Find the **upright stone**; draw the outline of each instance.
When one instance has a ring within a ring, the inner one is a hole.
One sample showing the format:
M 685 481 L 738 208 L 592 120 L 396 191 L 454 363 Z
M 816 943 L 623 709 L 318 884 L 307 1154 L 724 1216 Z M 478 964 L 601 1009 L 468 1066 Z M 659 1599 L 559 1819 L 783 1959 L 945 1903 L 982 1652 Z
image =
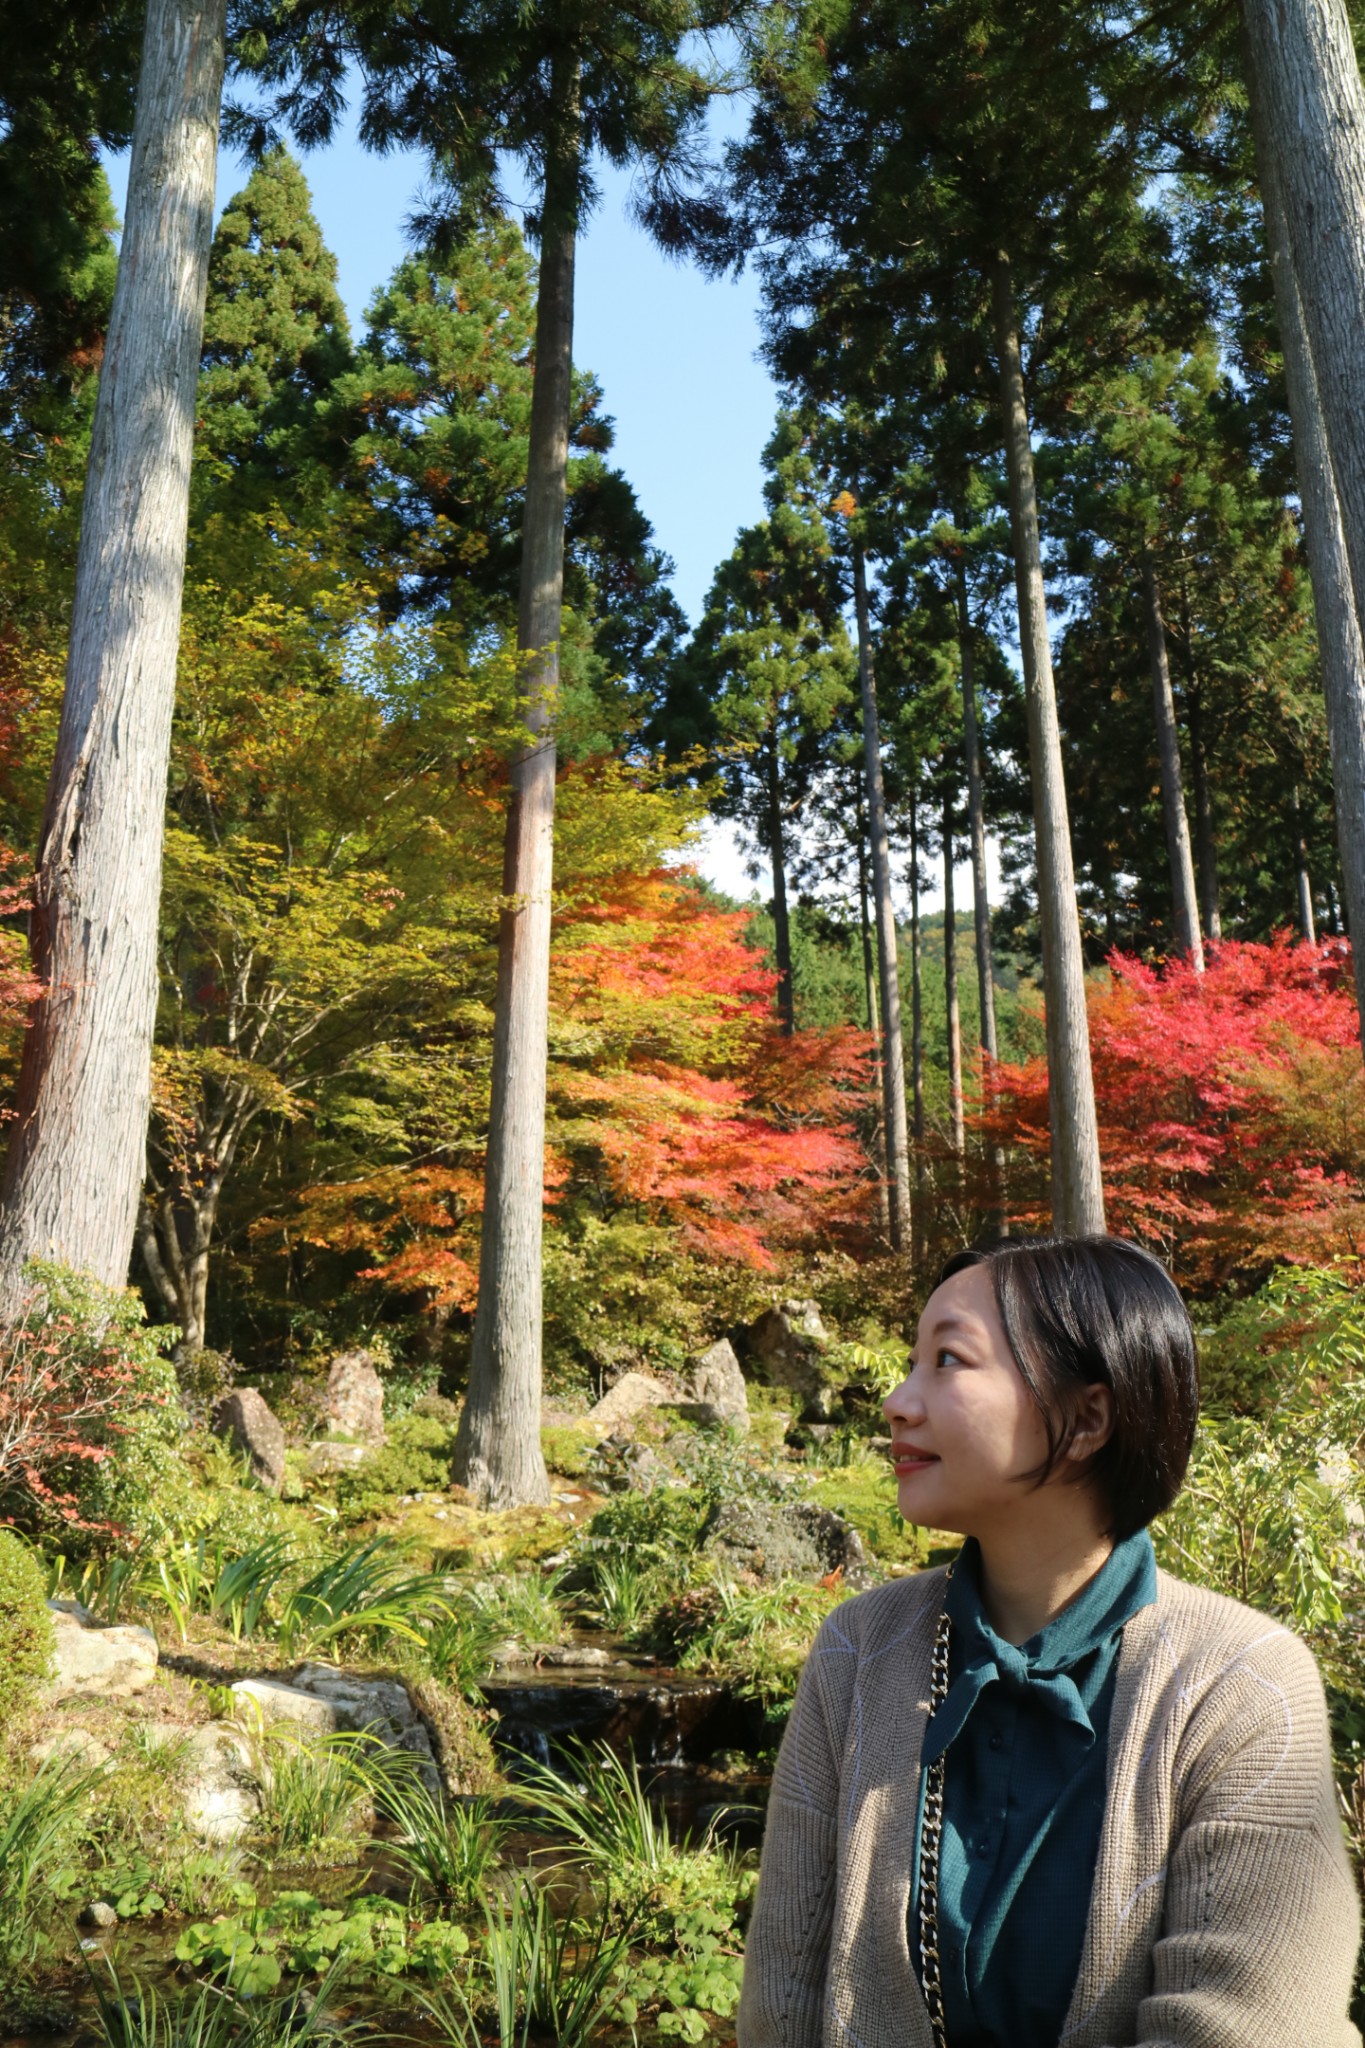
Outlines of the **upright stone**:
M 329 1373 L 323 1411 L 333 1428 L 348 1436 L 379 1442 L 384 1438 L 384 1389 L 370 1354 L 364 1350 L 339 1355 L 333 1360 Z
M 253 1389 L 237 1388 L 229 1391 L 213 1410 L 214 1432 L 227 1440 L 235 1450 L 248 1456 L 253 1474 L 262 1486 L 272 1492 L 279 1492 L 285 1469 L 285 1440 L 282 1426 L 260 1393 Z
M 729 1340 L 722 1337 L 694 1361 L 690 1379 L 689 1398 L 695 1403 L 707 1405 L 715 1410 L 720 1421 L 745 1433 L 749 1430 L 750 1422 L 746 1384 L 735 1352 Z

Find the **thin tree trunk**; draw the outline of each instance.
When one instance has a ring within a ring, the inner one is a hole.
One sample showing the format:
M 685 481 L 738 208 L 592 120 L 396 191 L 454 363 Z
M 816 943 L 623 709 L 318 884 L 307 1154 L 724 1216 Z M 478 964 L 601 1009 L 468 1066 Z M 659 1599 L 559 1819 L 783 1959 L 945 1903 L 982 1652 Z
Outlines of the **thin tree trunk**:
M 157 988 L 156 950 L 166 783 L 181 615 L 194 413 L 202 338 L 225 46 L 225 0 L 148 0 L 123 239 L 92 427 L 61 722 L 40 837 L 31 936 L 34 971 L 44 984 L 24 1045 L 0 1220 L 0 1293 L 17 1287 L 25 1259 L 51 1257 L 113 1286 L 125 1284 L 134 1240 L 144 1168 Z
M 918 787 L 911 789 L 910 820 L 910 944 L 912 977 L 911 1066 L 915 1186 L 913 1249 L 916 1262 L 923 1252 L 926 1174 L 924 1149 L 925 1129 L 925 1108 L 923 1078 L 923 1008 L 922 941 L 920 908 L 919 824 Z
M 883 1125 L 891 1215 L 890 1240 L 895 1251 L 909 1248 L 911 1203 L 904 1060 L 898 966 L 898 942 L 894 913 L 864 551 L 854 542 L 855 598 L 864 746 L 864 764 L 877 943 L 882 1034 Z
M 577 67 L 560 59 L 551 87 L 554 112 L 545 172 L 527 484 L 523 520 L 518 645 L 524 656 L 521 710 L 531 737 L 513 767 L 506 831 L 479 1287 L 468 1387 L 454 1454 L 454 1474 L 485 1509 L 548 1503 L 550 1490 L 540 1442 L 543 1307 L 541 1254 L 544 1198 L 544 1145 L 556 751 L 553 717 L 559 678 L 567 461 L 571 406 L 574 273 L 581 167 L 581 131 Z
M 951 1144 L 960 1164 L 965 1151 L 962 1052 L 956 947 L 956 918 L 954 884 L 954 841 L 951 797 L 945 796 L 941 830 L 943 843 L 945 1006 L 949 1070 L 949 1099 Z
M 965 566 L 959 568 L 958 589 L 959 640 L 969 827 L 974 900 L 974 938 L 979 994 L 981 1046 L 989 1061 L 999 1057 L 994 997 L 991 936 L 983 794 L 975 682 L 974 651 Z
M 871 923 L 869 911 L 868 866 L 865 830 L 865 814 L 860 790 L 856 806 L 858 880 L 862 955 L 867 1027 L 870 1036 L 876 1039 L 878 1034 L 877 987 Z M 877 1065 L 877 1087 L 873 1118 L 873 1154 L 878 1176 L 878 1220 L 881 1236 L 890 1243 L 891 1210 L 886 1168 L 879 1059 Z
M 1193 678 L 1192 663 L 1187 672 L 1189 685 L 1187 694 L 1192 780 L 1194 790 L 1197 876 L 1200 916 L 1204 935 L 1211 945 L 1220 944 L 1222 936 L 1216 833 L 1205 744 L 1201 688 Z
M 1031 766 L 1046 1014 L 1051 1140 L 1051 1202 L 1054 1228 L 1065 1236 L 1104 1231 L 1104 1200 L 1086 1008 L 1085 982 L 1060 738 L 1048 632 L 1033 459 L 1010 263 L 1002 253 L 994 265 L 993 295 Z
M 1296 785 L 1292 791 L 1292 814 L 1295 844 L 1297 901 L 1301 936 L 1309 945 L 1316 945 L 1317 938 L 1310 873 L 1298 790 Z
M 1365 329 L 1365 96 L 1347 8 L 1342 0 L 1242 0 L 1260 159 L 1276 190 L 1298 290 L 1344 538 L 1357 622 L 1365 619 L 1365 356 L 1360 345 Z
M 1293 440 L 1319 646 L 1330 747 L 1347 928 L 1350 936 L 1362 1041 L 1365 1045 L 1365 653 L 1355 605 L 1332 463 L 1323 426 L 1316 373 L 1304 329 L 1300 294 L 1289 252 L 1274 154 L 1263 146 L 1258 123 L 1257 148 L 1273 285 L 1293 430 Z
M 785 852 L 785 836 L 782 809 L 780 771 L 776 733 L 770 735 L 767 759 L 770 856 L 773 890 L 774 946 L 778 983 L 776 994 L 782 1030 L 788 1037 L 795 1032 L 794 990 Z
M 1154 566 L 1149 558 L 1144 564 L 1143 583 L 1161 791 L 1171 877 L 1175 950 L 1192 964 L 1197 973 L 1204 973 L 1204 958 L 1188 819 L 1184 800 L 1179 743 L 1160 590 Z

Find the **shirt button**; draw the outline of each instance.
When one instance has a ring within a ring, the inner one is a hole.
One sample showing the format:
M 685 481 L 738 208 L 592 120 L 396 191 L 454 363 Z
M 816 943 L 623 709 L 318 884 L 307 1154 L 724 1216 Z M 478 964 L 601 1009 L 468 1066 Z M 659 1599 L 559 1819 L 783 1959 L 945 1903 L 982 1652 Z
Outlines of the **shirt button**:
M 1000 1732 L 996 1731 L 989 1737 L 989 1746 L 992 1751 L 999 1751 L 1003 1743 L 1003 1738 Z
M 957 1966 L 961 1959 L 961 1948 L 954 1943 L 947 1948 L 946 1955 L 947 1960 L 951 1966 Z
M 978 1841 L 977 1848 L 978 1855 L 983 1857 L 989 1854 L 991 1845 L 989 1839 L 983 1838 Z

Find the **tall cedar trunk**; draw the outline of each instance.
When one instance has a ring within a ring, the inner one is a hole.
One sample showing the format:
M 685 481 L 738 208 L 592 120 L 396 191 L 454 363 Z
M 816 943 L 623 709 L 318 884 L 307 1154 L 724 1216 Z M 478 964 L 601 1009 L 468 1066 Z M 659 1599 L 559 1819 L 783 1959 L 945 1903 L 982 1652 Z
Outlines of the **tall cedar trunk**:
M 167 771 L 180 626 L 193 429 L 211 235 L 225 36 L 225 0 L 148 0 L 123 239 L 93 422 L 60 727 L 40 838 L 31 935 L 33 967 L 45 986 L 25 1040 L 0 1221 L 0 1289 L 11 1290 L 27 1257 L 51 1257 L 115 1286 L 126 1282 L 143 1180 L 157 989 L 156 947 Z
M 1220 944 L 1222 936 L 1217 848 L 1204 729 L 1201 687 L 1193 678 L 1192 663 L 1187 669 L 1187 697 L 1192 781 L 1194 789 L 1197 881 L 1201 922 L 1204 935 L 1211 945 Z
M 895 1251 L 909 1248 L 911 1203 L 904 1060 L 898 966 L 898 943 L 891 889 L 891 877 L 865 563 L 862 546 L 854 544 L 855 597 L 863 729 L 864 764 L 877 943 L 881 1021 L 883 1126 L 891 1216 L 890 1241 Z
M 1295 848 L 1297 905 L 1301 936 L 1307 943 L 1315 945 L 1317 937 L 1311 881 L 1298 790 L 1296 785 L 1292 792 L 1292 814 Z
M 540 1442 L 544 1145 L 556 751 L 553 726 L 561 633 L 567 460 L 571 406 L 574 270 L 580 179 L 581 136 L 577 68 L 564 62 L 552 80 L 553 113 L 545 176 L 517 646 L 526 656 L 521 709 L 532 738 L 513 766 L 506 831 L 479 1287 L 468 1390 L 455 1449 L 454 1474 L 485 1508 L 548 1503 L 550 1490 Z
M 948 1049 L 950 1129 L 953 1150 L 960 1163 L 965 1151 L 965 1131 L 963 1093 L 962 1053 L 956 948 L 956 919 L 954 881 L 954 842 L 951 798 L 945 797 L 942 824 L 944 891 L 944 919 L 945 1013 Z
M 1242 0 L 1260 160 L 1275 185 L 1297 284 L 1345 543 L 1357 621 L 1365 620 L 1365 357 L 1360 344 L 1365 328 L 1365 96 L 1345 0 Z
M 1031 766 L 1045 1001 L 1051 1136 L 1051 1203 L 1054 1229 L 1067 1236 L 1104 1230 L 1104 1199 L 1087 1021 L 1084 971 L 1060 739 L 1048 633 L 1033 460 L 1010 263 L 1002 253 L 994 265 L 993 296 Z
M 1258 157 L 1278 324 L 1282 346 L 1323 679 L 1348 932 L 1351 937 L 1357 1001 L 1365 1045 L 1365 654 L 1353 596 L 1335 480 L 1323 426 L 1315 368 L 1305 335 L 1299 290 L 1289 254 L 1273 154 L 1262 147 L 1258 133 Z
M 879 1032 L 875 960 L 869 905 L 869 886 L 865 812 L 860 789 L 855 808 L 856 818 L 860 927 L 867 1027 L 870 1036 L 876 1039 Z M 891 1229 L 891 1208 L 886 1166 L 880 1074 L 880 1064 L 878 1060 L 877 1093 L 873 1114 L 873 1156 L 877 1171 L 878 1218 L 881 1235 L 889 1242 Z
M 999 1057 L 993 985 L 991 930 L 987 869 L 983 794 L 975 682 L 973 641 L 965 566 L 959 570 L 958 589 L 959 640 L 970 844 L 974 899 L 974 939 L 979 995 L 981 1046 L 989 1061 Z
M 1176 951 L 1203 974 L 1204 960 L 1191 842 L 1184 797 L 1178 733 L 1159 585 L 1153 563 L 1146 561 L 1143 574 L 1145 607 L 1162 803 L 1171 876 L 1173 907 L 1173 936 Z
M 910 811 L 910 900 L 911 912 L 910 945 L 912 978 L 911 1069 L 911 1091 L 915 1163 L 914 1254 L 917 1263 L 923 1248 L 924 1197 L 926 1177 L 924 1152 L 925 1110 L 923 1079 L 923 1009 L 922 942 L 920 911 L 919 824 L 918 789 L 912 785 Z
M 780 770 L 777 736 L 774 731 L 770 735 L 767 756 L 768 821 L 773 892 L 774 945 L 778 981 L 777 996 L 782 1031 L 789 1036 L 795 1032 L 793 979 Z

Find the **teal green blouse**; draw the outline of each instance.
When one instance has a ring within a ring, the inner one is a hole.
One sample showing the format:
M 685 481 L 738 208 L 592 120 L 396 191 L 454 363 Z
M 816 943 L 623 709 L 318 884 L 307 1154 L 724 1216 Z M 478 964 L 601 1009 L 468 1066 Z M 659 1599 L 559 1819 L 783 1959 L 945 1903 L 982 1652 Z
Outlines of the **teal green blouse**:
M 947 1605 L 952 1622 L 949 1694 L 927 1723 L 922 1755 L 925 1767 L 946 1752 L 939 1892 L 939 1950 L 949 2048 L 1056 2048 L 1079 1967 L 1105 1803 L 1107 1738 L 1123 1625 L 1157 1597 L 1155 1559 L 1145 1530 L 1116 1547 L 1098 1574 L 1053 1622 L 1018 1648 L 997 1637 L 981 1609 L 977 1545 L 968 1540 L 948 1588 Z M 910 1943 L 918 1965 L 918 1867 L 910 1912 Z

